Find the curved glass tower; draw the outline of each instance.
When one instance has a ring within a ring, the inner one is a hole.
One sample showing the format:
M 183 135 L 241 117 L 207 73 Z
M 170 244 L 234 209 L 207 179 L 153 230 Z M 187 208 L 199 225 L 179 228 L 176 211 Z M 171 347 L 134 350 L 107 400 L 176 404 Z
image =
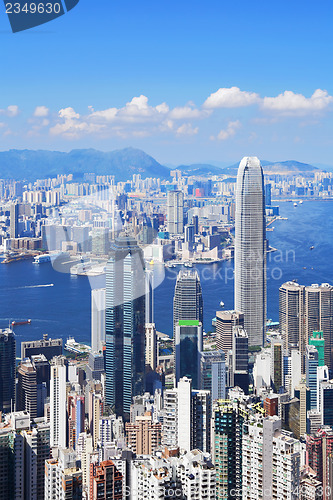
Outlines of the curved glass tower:
M 244 313 L 244 326 L 249 338 L 249 345 L 263 345 L 265 340 L 266 308 L 266 240 L 265 217 L 264 184 L 263 170 L 257 157 L 244 157 L 240 163 L 237 176 L 236 196 L 235 231 L 235 309 Z

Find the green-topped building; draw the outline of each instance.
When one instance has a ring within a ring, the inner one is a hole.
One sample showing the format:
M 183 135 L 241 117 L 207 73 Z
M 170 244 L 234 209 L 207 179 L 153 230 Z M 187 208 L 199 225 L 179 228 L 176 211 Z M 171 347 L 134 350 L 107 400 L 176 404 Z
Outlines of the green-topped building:
M 192 379 L 193 389 L 200 389 L 200 377 L 201 353 L 203 350 L 203 346 L 202 323 L 198 320 L 180 320 L 176 323 L 175 334 L 175 367 L 176 383 L 184 376 Z
M 314 331 L 311 338 L 309 340 L 309 345 L 312 345 L 317 349 L 318 353 L 318 366 L 324 366 L 325 364 L 324 354 L 325 348 L 325 340 L 323 335 L 323 331 Z

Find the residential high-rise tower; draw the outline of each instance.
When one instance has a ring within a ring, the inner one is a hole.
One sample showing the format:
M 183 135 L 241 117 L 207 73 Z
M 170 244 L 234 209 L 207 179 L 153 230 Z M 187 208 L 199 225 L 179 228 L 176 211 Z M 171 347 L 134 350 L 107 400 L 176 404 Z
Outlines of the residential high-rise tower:
M 184 231 L 184 195 L 182 191 L 169 191 L 167 199 L 167 229 L 170 234 L 182 234 Z

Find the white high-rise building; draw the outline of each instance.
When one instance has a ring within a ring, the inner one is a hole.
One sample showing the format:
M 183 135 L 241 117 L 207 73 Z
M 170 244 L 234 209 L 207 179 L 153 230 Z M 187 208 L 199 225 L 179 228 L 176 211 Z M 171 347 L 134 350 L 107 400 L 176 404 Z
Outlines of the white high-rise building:
M 145 348 L 145 363 L 146 367 L 149 366 L 151 370 L 155 370 L 157 366 L 158 354 L 158 346 L 157 339 L 156 328 L 154 323 L 146 323 L 145 328 L 146 339 Z
M 167 199 L 167 229 L 170 234 L 183 234 L 184 230 L 184 195 L 182 191 L 169 191 Z
M 322 395 L 321 384 L 324 382 L 328 382 L 329 380 L 329 374 L 328 367 L 326 366 L 321 366 L 317 367 L 317 410 L 322 413 L 323 409 L 322 404 Z
M 54 357 L 51 362 L 50 391 L 50 442 L 51 448 L 56 447 L 66 448 L 66 425 L 67 421 L 66 416 L 66 369 L 63 356 Z
M 59 455 L 58 459 L 45 460 L 45 500 L 74 500 L 78 498 L 82 498 L 82 471 L 77 465 L 77 457 L 75 452 L 70 449 L 59 449 Z
M 5 421 L 0 423 L 0 499 L 9 499 L 39 500 L 44 497 L 44 488 L 45 460 L 50 457 L 50 427 L 45 418 L 40 418 L 32 420 L 29 413 L 25 411 L 20 411 L 5 415 Z
M 266 239 L 265 216 L 264 183 L 263 170 L 257 157 L 244 157 L 240 163 L 238 171 L 236 189 L 235 236 L 235 309 L 244 313 L 244 326 L 249 338 L 249 346 L 256 345 L 264 345 L 265 338 L 266 312 Z
M 191 378 L 183 377 L 179 382 L 177 388 L 172 390 L 165 390 L 164 395 L 162 445 L 169 447 L 180 447 L 182 450 L 187 451 L 197 448 L 206 452 L 210 452 L 210 431 L 211 409 L 211 396 L 209 391 L 200 390 L 196 391 L 192 390 Z
M 283 500 L 299 500 L 300 460 L 300 442 L 291 437 L 291 433 L 281 430 L 281 420 L 276 416 L 250 422 L 245 428 L 242 441 L 242 500 L 258 500 L 263 498 L 269 500 L 276 498 Z
M 160 458 L 153 456 L 131 461 L 131 500 L 143 500 L 148 498 L 152 500 L 161 500 L 167 498 L 185 498 L 193 500 L 199 500 L 204 499 L 211 500 L 215 500 L 216 496 L 216 472 L 214 466 L 209 459 L 209 455 L 198 450 L 194 450 L 178 457 Z
M 92 352 L 98 352 L 102 351 L 103 345 L 105 342 L 105 312 L 106 290 L 104 287 L 99 289 L 93 289 L 91 295 L 91 340 Z

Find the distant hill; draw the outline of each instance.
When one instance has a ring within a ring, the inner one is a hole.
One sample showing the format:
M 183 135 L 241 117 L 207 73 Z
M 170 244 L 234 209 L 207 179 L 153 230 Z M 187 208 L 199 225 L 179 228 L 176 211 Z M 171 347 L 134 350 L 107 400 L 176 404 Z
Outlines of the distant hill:
M 152 157 L 141 150 L 133 148 L 120 149 L 110 152 L 103 152 L 92 149 L 81 150 L 83 149 L 73 150 L 67 153 L 57 151 L 33 150 L 11 150 L 0 153 L 0 178 L 8 178 L 32 180 L 62 174 L 74 173 L 78 177 L 82 176 L 84 172 L 91 172 L 100 175 L 115 175 L 117 181 L 124 181 L 132 178 L 133 174 L 141 174 L 142 178 L 152 177 L 167 178 L 170 176 L 170 171 L 167 167 L 163 166 Z
M 77 149 L 68 153 L 56 151 L 36 150 L 12 150 L 0 152 L 0 178 L 7 178 L 22 179 L 30 181 L 35 179 L 71 173 L 78 179 L 82 178 L 83 173 L 91 172 L 100 175 L 114 175 L 117 181 L 124 181 L 132 178 L 133 174 L 141 174 L 142 178 L 155 177 L 167 180 L 170 176 L 170 169 L 160 164 L 152 157 L 141 150 L 133 148 L 126 148 L 109 152 L 104 152 L 93 149 Z M 304 175 L 311 175 L 319 169 L 312 165 L 295 161 L 272 162 L 262 161 L 265 174 L 273 174 L 290 175 L 300 173 Z M 187 175 L 205 176 L 225 174 L 229 176 L 236 176 L 239 163 L 223 168 L 206 163 L 197 163 L 199 164 L 181 165 L 176 167 Z
M 215 175 L 219 175 L 223 173 L 223 169 L 219 167 L 214 166 L 210 164 L 203 164 L 199 164 L 181 165 L 176 168 L 181 171 L 185 174 L 192 175 L 206 175 L 210 174 Z
M 271 162 L 263 160 L 261 164 L 263 168 L 264 174 L 269 174 L 292 175 L 299 174 L 308 175 L 312 175 L 314 172 L 319 170 L 318 168 L 312 165 L 292 160 L 285 161 L 279 162 Z M 230 166 L 222 170 L 223 173 L 231 175 L 237 175 L 239 163 Z

